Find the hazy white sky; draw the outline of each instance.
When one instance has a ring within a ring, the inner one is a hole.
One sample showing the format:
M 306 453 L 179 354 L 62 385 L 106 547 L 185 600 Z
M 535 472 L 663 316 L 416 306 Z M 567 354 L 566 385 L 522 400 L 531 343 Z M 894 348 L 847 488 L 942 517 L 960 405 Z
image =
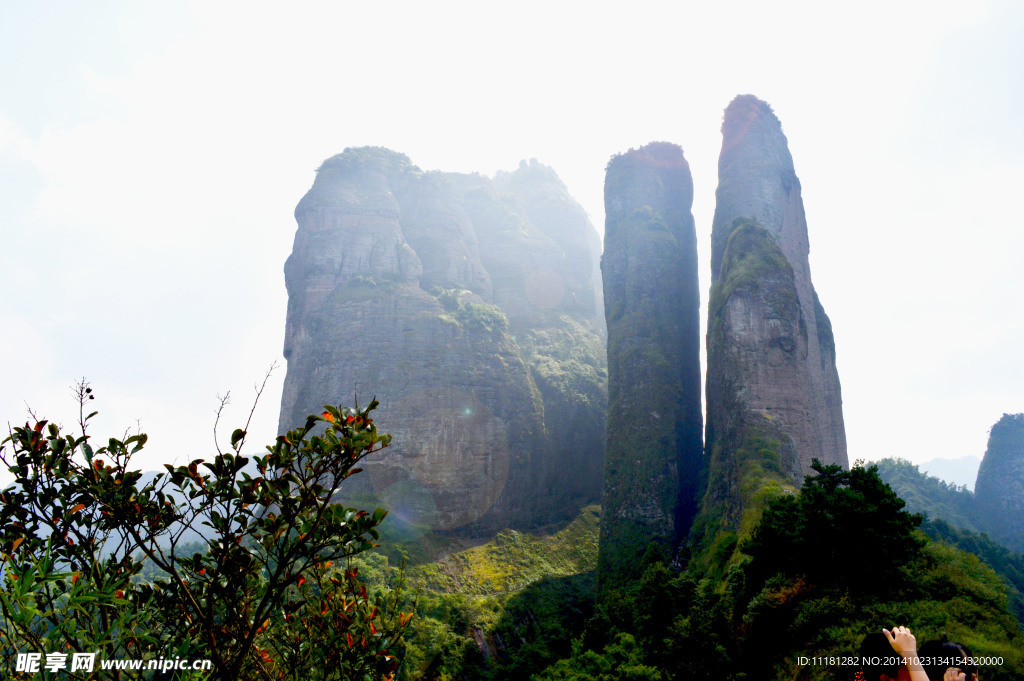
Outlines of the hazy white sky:
M 68 386 L 84 374 L 92 381 L 101 413 L 94 434 L 104 437 L 140 423 L 152 438 L 144 466 L 208 455 L 217 393 L 232 391 L 226 434 L 248 416 L 253 384 L 275 360 L 281 363 L 255 416 L 250 453 L 274 437 L 285 365 L 281 357 L 286 305 L 283 268 L 296 229 L 292 212 L 322 160 L 352 145 L 379 144 L 406 153 L 420 168 L 491 173 L 532 157 L 554 167 L 601 231 L 603 168 L 611 155 L 658 139 L 682 144 L 694 174 L 696 219 L 705 288 L 722 110 L 737 93 L 752 93 L 769 102 L 783 122 L 803 187 L 815 285 L 834 325 L 851 459 L 899 455 L 914 460 L 983 454 L 989 427 L 1005 412 L 1024 412 L 1024 214 L 1019 208 L 1024 179 L 1024 8 L 1018 2 L 922 2 L 799 3 L 731 2 L 564 3 L 334 2 L 320 4 L 61 2 L 0 3 L 0 417 L 23 422 L 27 408 L 70 426 L 77 414 Z

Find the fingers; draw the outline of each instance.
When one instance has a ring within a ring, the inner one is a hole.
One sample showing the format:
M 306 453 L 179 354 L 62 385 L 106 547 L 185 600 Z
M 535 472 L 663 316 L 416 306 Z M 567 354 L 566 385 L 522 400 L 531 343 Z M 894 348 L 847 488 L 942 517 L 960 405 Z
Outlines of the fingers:
M 908 652 L 916 651 L 916 639 L 908 627 L 900 626 L 895 626 L 892 631 L 885 629 L 881 630 L 894 650 L 902 655 Z
M 943 681 L 966 681 L 966 674 L 960 671 L 960 669 L 955 667 L 951 667 L 947 669 L 943 678 Z

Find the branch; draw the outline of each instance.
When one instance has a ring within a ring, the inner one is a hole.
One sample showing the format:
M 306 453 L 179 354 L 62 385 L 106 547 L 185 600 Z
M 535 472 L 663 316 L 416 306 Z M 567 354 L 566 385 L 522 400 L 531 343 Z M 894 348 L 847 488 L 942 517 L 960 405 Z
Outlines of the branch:
M 265 389 L 270 377 L 277 367 L 277 362 L 273 361 L 266 373 L 262 382 L 258 385 L 253 385 L 256 393 L 250 413 L 243 430 L 248 432 L 256 407 L 258 404 L 261 396 Z M 245 437 L 239 443 L 236 451 L 240 454 L 241 447 L 244 445 Z
M 218 395 L 217 397 L 220 403 L 216 411 L 216 416 L 213 431 L 215 447 L 218 455 L 223 455 L 218 443 L 217 432 L 218 427 L 221 416 L 224 409 L 230 401 L 230 390 L 222 396 Z

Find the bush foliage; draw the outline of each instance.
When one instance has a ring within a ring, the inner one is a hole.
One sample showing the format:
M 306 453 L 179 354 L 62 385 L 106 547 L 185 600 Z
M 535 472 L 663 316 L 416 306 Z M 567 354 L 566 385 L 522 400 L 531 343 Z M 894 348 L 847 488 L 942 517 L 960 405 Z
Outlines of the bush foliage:
M 85 384 L 79 392 L 83 411 L 77 436 L 43 420 L 15 428 L 3 442 L 2 457 L 16 481 L 0 494 L 2 566 L 0 663 L 9 677 L 17 652 L 69 653 L 98 652 L 98 659 L 175 657 L 212 660 L 214 679 L 391 679 L 399 665 L 393 651 L 413 614 L 399 611 L 400 587 L 380 596 L 369 591 L 348 559 L 374 546 L 385 509 L 369 512 L 332 503 L 342 481 L 359 471 L 355 464 L 370 453 L 388 445 L 391 436 L 379 434 L 371 416 L 376 400 L 364 409 L 331 406 L 276 440 L 262 456 L 242 457 L 246 429 L 233 431 L 229 448 L 208 460 L 173 466 L 146 482 L 131 461 L 148 441 L 142 433 L 94 447 L 84 407 L 93 396 Z M 205 527 L 202 551 L 184 540 L 190 528 Z M 67 672 L 68 678 L 87 678 L 85 673 Z M 121 671 L 108 678 L 135 678 Z M 144 566 L 152 579 L 142 579 Z

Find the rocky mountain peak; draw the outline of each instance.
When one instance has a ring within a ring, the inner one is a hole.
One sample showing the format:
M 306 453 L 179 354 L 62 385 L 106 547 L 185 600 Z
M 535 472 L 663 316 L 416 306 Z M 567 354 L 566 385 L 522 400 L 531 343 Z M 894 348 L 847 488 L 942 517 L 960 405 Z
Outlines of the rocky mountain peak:
M 708 498 L 726 508 L 725 519 L 735 523 L 740 505 L 737 489 L 745 466 L 777 471 L 798 485 L 809 472 L 812 460 L 848 466 L 841 397 L 831 324 L 812 285 L 808 256 L 809 243 L 800 185 L 780 122 L 767 103 L 747 94 L 732 101 L 725 112 L 715 215 L 712 228 L 712 286 L 709 306 L 706 453 L 709 464 Z
M 294 213 L 299 227 L 285 269 L 289 297 L 285 344 L 288 368 L 282 400 L 280 429 L 293 426 L 328 402 L 338 404 L 378 396 L 378 426 L 394 435 L 393 445 L 365 465 L 367 474 L 353 479 L 347 495 L 371 494 L 393 511 L 397 521 L 416 531 L 479 531 L 530 526 L 576 515 L 579 508 L 598 499 L 601 481 L 606 391 L 603 320 L 599 318 L 598 234 L 553 170 L 535 162 L 495 177 L 419 170 L 405 155 L 377 147 L 351 148 L 326 160 Z
M 659 142 L 615 156 L 608 164 L 605 183 L 606 229 L 602 266 L 608 335 L 609 412 L 599 567 L 599 578 L 607 583 L 629 578 L 640 557 L 651 542 L 661 545 L 671 556 L 688 530 L 695 513 L 702 453 L 700 383 L 699 293 L 695 227 L 691 211 L 693 188 L 688 165 L 679 146 Z
M 991 429 L 987 449 L 979 469 L 975 489 L 975 496 L 979 515 L 978 524 L 995 539 L 1017 552 L 1024 552 L 1024 414 L 1005 414 Z

